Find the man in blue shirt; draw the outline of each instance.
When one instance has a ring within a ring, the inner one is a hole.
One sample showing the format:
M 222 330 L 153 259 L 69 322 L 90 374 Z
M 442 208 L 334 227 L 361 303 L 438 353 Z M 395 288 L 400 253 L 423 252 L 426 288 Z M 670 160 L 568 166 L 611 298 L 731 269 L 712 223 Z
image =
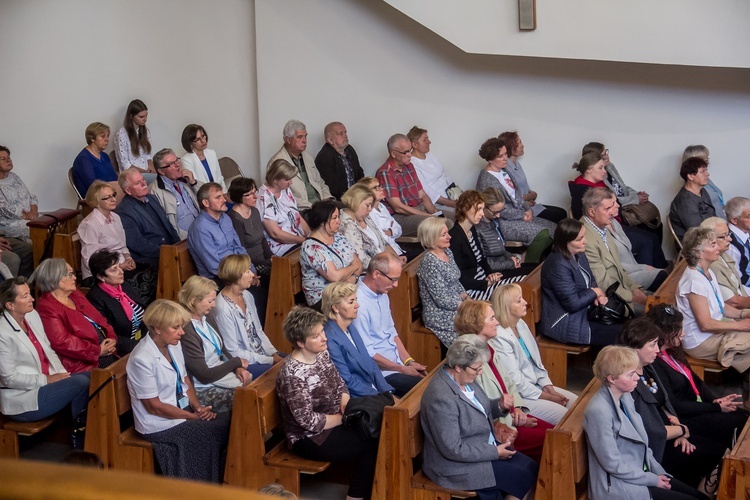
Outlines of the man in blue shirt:
M 360 334 L 367 350 L 381 370 L 386 380 L 395 390 L 395 396 L 402 397 L 426 375 L 426 367 L 418 363 L 411 357 L 398 336 L 391 313 L 390 304 L 387 293 L 398 285 L 403 265 L 394 254 L 386 251 L 376 255 L 370 261 L 365 276 L 360 279 L 357 294 L 359 306 L 357 318 L 352 323 Z

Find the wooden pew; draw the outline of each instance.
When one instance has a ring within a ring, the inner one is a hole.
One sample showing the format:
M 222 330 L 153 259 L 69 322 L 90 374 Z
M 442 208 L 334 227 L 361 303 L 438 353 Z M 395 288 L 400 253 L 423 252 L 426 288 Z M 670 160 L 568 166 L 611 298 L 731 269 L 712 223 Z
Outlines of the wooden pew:
M 562 343 L 541 335 L 537 335 L 536 340 L 539 348 L 542 361 L 554 385 L 561 388 L 567 388 L 567 367 L 569 354 L 580 354 L 590 351 L 590 346 L 572 345 Z M 542 264 L 540 264 L 519 283 L 522 291 L 522 296 L 527 303 L 527 312 L 525 320 L 532 333 L 536 333 L 536 325 L 541 319 L 543 301 L 541 283 L 541 274 Z
M 178 293 L 186 280 L 190 277 L 198 274 L 195 264 L 188 250 L 187 240 L 183 240 L 173 245 L 161 245 L 160 252 L 156 297 L 176 301 Z
M 295 296 L 302 291 L 300 259 L 300 249 L 297 249 L 282 257 L 272 256 L 271 273 L 264 331 L 273 345 L 282 352 L 292 352 L 292 346 L 284 339 L 282 329 L 283 321 L 288 313 L 295 305 Z
M 301 458 L 288 450 L 282 427 L 280 407 L 276 389 L 276 380 L 283 363 L 277 363 L 272 368 L 245 387 L 236 388 L 232 417 L 224 480 L 227 484 L 256 490 L 269 483 L 274 482 L 281 484 L 288 490 L 298 495 L 300 490 L 300 473 L 313 474 L 326 470 L 330 464 Z
M 79 277 L 82 268 L 81 253 L 81 243 L 77 232 L 69 233 L 63 233 L 57 232 L 54 236 L 54 240 L 52 254 L 52 258 L 62 258 L 71 266 Z
M 130 397 L 127 386 L 126 362 L 129 356 L 125 356 L 106 368 L 93 370 L 91 377 L 90 393 L 107 380 L 115 377 L 88 403 L 87 424 L 84 449 L 99 456 L 106 468 L 111 468 L 136 472 L 154 474 L 154 458 L 151 444 L 139 436 L 132 425 L 124 429 L 121 428 L 121 417 L 131 411 Z
M 420 467 L 413 464 L 421 458 L 424 437 L 420 419 L 421 399 L 430 381 L 442 368 L 441 364 L 435 368 L 394 406 L 385 408 L 379 446 L 373 490 L 373 498 L 385 500 L 417 499 L 422 500 L 449 500 L 453 497 L 463 498 L 474 497 L 475 492 L 448 489 L 440 487 L 424 475 Z
M 748 422 L 742 432 L 739 436 L 735 445 L 729 454 L 724 457 L 718 492 L 718 500 L 745 500 L 749 498 L 750 494 L 750 422 Z
M 584 410 L 592 396 L 597 393 L 600 387 L 599 379 L 592 379 L 576 401 L 563 418 L 553 429 L 547 431 L 542 456 L 542 460 L 538 477 L 535 498 L 539 500 L 575 500 L 587 498 L 587 446 L 584 431 L 582 427 Z
M 32 240 L 33 256 L 33 265 L 35 269 L 42 259 L 48 239 L 56 232 L 69 233 L 75 232 L 78 225 L 78 219 L 79 211 L 71 209 L 60 209 L 56 211 L 42 214 L 36 219 L 26 223 L 30 230 L 30 239 Z
M 687 267 L 687 261 L 683 259 L 676 264 L 666 280 L 662 284 L 653 295 L 647 298 L 646 311 L 657 304 L 676 304 L 677 292 L 677 288 L 680 280 Z M 712 360 L 700 359 L 687 356 L 687 359 L 695 373 L 703 379 L 706 371 L 719 372 L 728 369 L 720 364 L 717 360 Z
M 19 436 L 30 436 L 35 435 L 45 430 L 60 419 L 63 416 L 59 413 L 43 420 L 32 422 L 16 422 L 5 416 L 0 413 L 0 458 L 10 458 L 19 459 L 20 453 Z
M 420 255 L 404 266 L 397 286 L 389 292 L 391 311 L 396 329 L 402 342 L 413 358 L 431 370 L 441 362 L 441 342 L 433 332 L 425 326 L 422 318 L 421 301 L 419 294 L 419 285 L 416 273 L 422 255 Z

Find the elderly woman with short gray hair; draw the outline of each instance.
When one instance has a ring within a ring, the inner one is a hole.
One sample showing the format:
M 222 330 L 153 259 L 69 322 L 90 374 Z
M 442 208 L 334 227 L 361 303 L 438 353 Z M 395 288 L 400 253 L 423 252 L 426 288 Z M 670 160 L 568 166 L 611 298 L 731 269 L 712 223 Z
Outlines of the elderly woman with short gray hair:
M 114 362 L 116 353 L 116 336 L 113 329 L 102 315 L 76 287 L 76 277 L 71 266 L 66 263 L 64 259 L 52 258 L 41 262 L 29 279 L 43 292 L 37 303 L 37 309 L 51 346 L 64 366 L 71 374 L 90 371 L 97 367 L 103 368 Z
M 723 366 L 732 367 L 744 374 L 743 385 L 743 396 L 747 399 L 750 394 L 750 385 L 748 378 L 750 363 L 750 310 L 739 310 L 723 301 L 716 274 L 709 267 L 720 258 L 720 249 L 716 241 L 716 234 L 710 229 L 697 227 L 687 230 L 683 242 L 685 256 L 688 266 L 678 284 L 677 297 L 677 308 L 684 314 L 683 328 L 685 335 L 683 346 L 688 354 L 699 359 L 718 360 Z
M 498 399 L 491 400 L 475 381 L 489 358 L 489 351 L 485 341 L 477 335 L 467 334 L 458 338 L 447 351 L 445 364 L 433 377 L 422 398 L 421 421 L 425 437 L 423 470 L 428 477 L 442 487 L 454 489 L 475 490 L 479 499 L 495 499 L 502 495 L 506 499 L 523 498 L 531 489 L 536 478 L 537 467 L 532 459 L 511 449 L 510 442 L 498 442 L 491 421 L 503 414 Z

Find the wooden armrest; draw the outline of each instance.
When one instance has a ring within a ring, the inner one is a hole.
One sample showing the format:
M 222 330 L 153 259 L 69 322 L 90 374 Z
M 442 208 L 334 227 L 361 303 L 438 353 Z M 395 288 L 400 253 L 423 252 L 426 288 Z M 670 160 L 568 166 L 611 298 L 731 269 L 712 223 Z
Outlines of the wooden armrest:
M 37 219 L 27 222 L 27 226 L 29 227 L 46 229 L 57 223 L 64 222 L 77 216 L 80 212 L 74 209 L 59 209 L 53 212 L 48 212 L 40 215 Z
M 402 236 L 398 238 L 397 237 L 395 241 L 400 244 L 419 244 L 420 242 L 418 238 L 417 237 L 407 236 Z

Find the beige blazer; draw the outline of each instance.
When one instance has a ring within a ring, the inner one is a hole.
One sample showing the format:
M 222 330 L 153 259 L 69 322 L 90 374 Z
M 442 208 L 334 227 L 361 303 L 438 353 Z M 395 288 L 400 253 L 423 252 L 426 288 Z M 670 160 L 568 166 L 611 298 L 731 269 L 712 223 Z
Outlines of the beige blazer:
M 310 185 L 316 190 L 321 200 L 327 199 L 332 197 L 329 188 L 321 176 L 316 166 L 313 158 L 306 151 L 302 151 L 302 156 Z M 312 204 L 308 199 L 305 183 L 299 173 L 292 179 L 291 189 L 298 207 L 300 211 L 310 208 Z M 283 145 L 271 158 L 267 163 L 266 170 L 270 167 L 271 163 L 278 159 L 283 159 L 294 165 L 292 158 L 286 148 Z
M 13 415 L 38 410 L 38 394 L 39 388 L 47 384 L 46 376 L 42 373 L 41 363 L 37 351 L 27 336 L 10 314 L 6 312 L 0 315 L 0 412 L 7 415 Z M 40 343 L 50 363 L 50 374 L 65 373 L 66 371 L 55 352 L 51 348 L 38 313 L 34 310 L 26 315 L 26 320 Z
M 603 291 L 616 281 L 620 283 L 617 292 L 623 299 L 632 304 L 632 291 L 639 287 L 624 270 L 614 241 L 609 242 L 609 250 L 597 232 L 585 219 L 581 218 L 585 230 L 586 240 L 586 248 L 585 253 L 596 282 Z M 612 236 L 608 233 L 608 238 Z
M 720 257 L 718 261 L 714 262 L 710 267 L 716 276 L 722 296 L 725 301 L 736 295 L 747 297 L 748 295 L 745 287 L 741 285 L 741 278 L 737 269 L 736 261 L 725 251 Z

